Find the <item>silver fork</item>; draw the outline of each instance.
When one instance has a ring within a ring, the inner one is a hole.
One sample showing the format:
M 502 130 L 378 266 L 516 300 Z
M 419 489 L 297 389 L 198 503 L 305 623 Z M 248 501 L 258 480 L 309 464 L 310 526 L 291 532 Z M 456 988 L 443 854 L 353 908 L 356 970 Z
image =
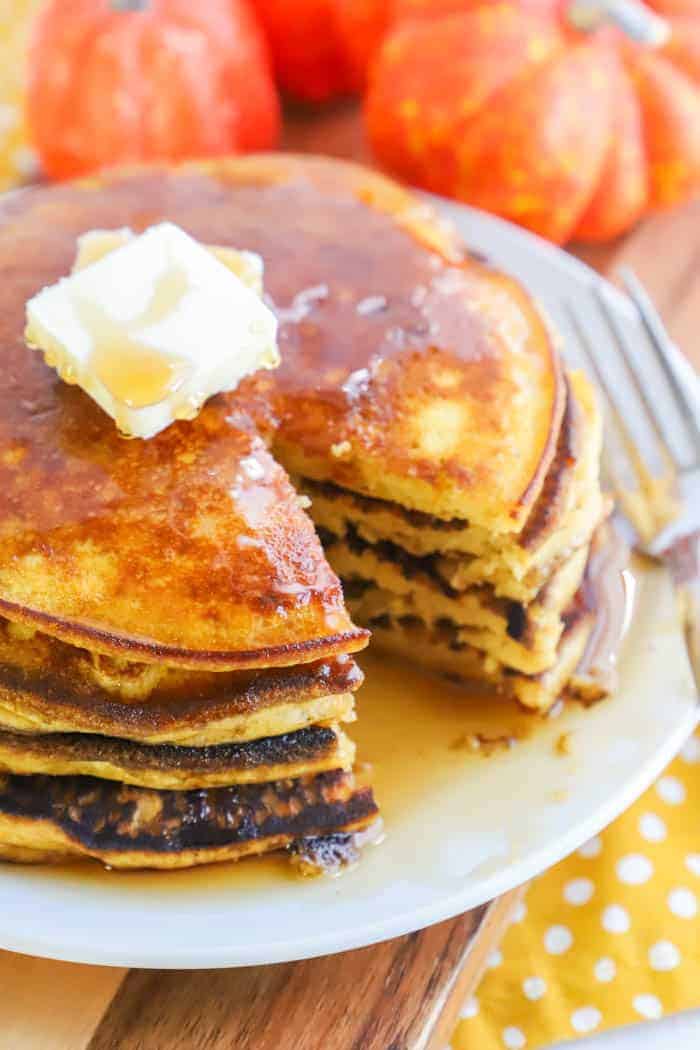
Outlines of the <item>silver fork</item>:
M 682 361 L 646 291 L 631 270 L 620 271 L 629 300 L 641 322 L 650 356 L 645 367 L 641 349 L 621 320 L 619 307 L 612 306 L 611 293 L 601 279 L 593 286 L 599 314 L 599 339 L 591 334 L 590 318 L 584 320 L 573 303 L 564 306 L 582 356 L 603 397 L 606 426 L 606 449 L 604 471 L 617 500 L 617 507 L 632 531 L 636 548 L 667 565 L 675 584 L 691 668 L 700 695 L 700 395 L 693 388 L 694 377 L 684 374 Z

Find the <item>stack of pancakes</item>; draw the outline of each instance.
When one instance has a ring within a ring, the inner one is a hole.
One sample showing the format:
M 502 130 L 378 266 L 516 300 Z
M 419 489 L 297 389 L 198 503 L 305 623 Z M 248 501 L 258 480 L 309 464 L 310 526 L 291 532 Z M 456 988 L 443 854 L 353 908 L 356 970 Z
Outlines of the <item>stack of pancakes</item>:
M 565 687 L 584 649 L 596 614 L 585 584 L 591 540 L 604 512 L 598 480 L 601 427 L 590 388 L 582 375 L 565 375 L 551 331 L 519 284 L 472 257 L 426 206 L 389 181 L 364 169 L 327 160 L 270 154 L 165 170 L 147 170 L 17 194 L 0 209 L 0 346 L 4 375 L 0 431 L 0 730 L 0 853 L 23 860 L 86 852 L 112 864 L 177 866 L 256 852 L 300 840 L 336 845 L 377 815 L 371 792 L 353 779 L 353 747 L 339 725 L 351 718 L 360 674 L 350 655 L 365 646 L 368 633 L 350 623 L 339 584 L 318 542 L 345 583 L 350 610 L 374 631 L 376 643 L 442 671 L 483 679 L 532 707 L 546 708 Z M 71 270 L 78 237 L 90 230 L 142 229 L 164 219 L 178 224 L 204 244 L 257 251 L 265 261 L 265 286 L 280 320 L 281 367 L 249 377 L 234 393 L 211 399 L 195 421 L 178 423 L 149 441 L 125 441 L 89 397 L 62 381 L 23 345 L 24 303 L 38 290 Z
M 208 404 L 195 422 L 175 426 L 149 442 L 122 440 L 110 420 L 80 390 L 63 385 L 37 357 L 4 337 L 6 384 L 2 416 L 2 545 L 0 577 L 0 857 L 46 861 L 81 853 L 120 867 L 180 867 L 288 847 L 317 863 L 353 853 L 352 833 L 369 826 L 377 814 L 370 787 L 358 785 L 352 770 L 355 748 L 340 726 L 351 719 L 361 674 L 351 655 L 366 644 L 367 632 L 353 626 L 345 610 L 339 582 L 330 569 L 299 497 L 248 421 L 223 400 Z M 1 325 L 22 309 L 5 300 Z
M 336 484 L 304 482 L 329 560 L 345 582 L 347 603 L 356 620 L 371 627 L 375 644 L 439 670 L 490 683 L 528 707 L 546 710 L 561 693 L 581 660 L 596 616 L 583 587 L 593 538 L 605 510 L 598 479 L 601 428 L 590 386 L 581 374 L 568 375 L 566 408 L 559 430 L 556 452 L 537 496 L 519 528 L 513 530 L 511 520 L 487 515 L 479 519 L 452 516 L 437 498 L 418 509 L 400 502 L 373 498 Z

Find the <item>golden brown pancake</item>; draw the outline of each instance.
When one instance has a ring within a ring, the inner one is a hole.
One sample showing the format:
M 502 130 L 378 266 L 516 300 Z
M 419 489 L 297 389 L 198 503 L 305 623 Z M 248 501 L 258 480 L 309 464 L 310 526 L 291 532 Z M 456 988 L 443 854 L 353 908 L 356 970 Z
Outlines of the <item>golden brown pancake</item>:
M 188 172 L 149 172 L 20 194 L 0 209 L 0 341 L 6 378 L 0 403 L 0 608 L 8 618 L 35 623 L 47 632 L 90 648 L 185 666 L 234 667 L 291 663 L 361 647 L 366 640 L 345 617 L 339 585 L 328 569 L 291 487 L 248 426 L 247 413 L 271 427 L 274 453 L 295 473 L 348 486 L 447 518 L 457 515 L 501 532 L 517 531 L 535 502 L 553 456 L 564 405 L 564 386 L 557 353 L 537 309 L 517 283 L 462 255 L 461 247 L 404 193 L 383 178 L 351 166 L 282 156 L 231 160 Z M 149 442 L 124 442 L 111 422 L 81 391 L 68 387 L 21 343 L 24 303 L 33 293 L 71 269 L 77 236 L 89 228 L 142 227 L 164 219 L 174 221 L 205 243 L 238 245 L 259 252 L 266 262 L 266 288 L 281 312 L 282 367 L 274 374 L 253 377 L 232 396 L 212 399 L 194 422 L 176 424 Z M 374 313 L 366 304 L 380 295 L 386 305 Z
M 160 665 L 135 663 L 89 652 L 20 625 L 0 620 L 0 727 L 25 732 L 66 732 L 95 733 L 147 743 L 172 743 L 195 746 L 248 740 L 290 732 L 311 724 L 353 719 L 353 692 L 362 684 L 362 674 L 353 659 L 347 656 L 290 667 L 226 672 L 194 671 Z
M 351 747 L 335 724 L 353 717 L 353 653 L 365 646 L 368 634 L 349 619 L 342 592 L 287 471 L 303 483 L 340 493 L 339 572 L 370 586 L 379 637 L 431 665 L 504 683 L 529 706 L 545 706 L 570 676 L 590 629 L 587 609 L 568 615 L 601 506 L 597 472 L 598 423 L 584 379 L 565 379 L 553 338 L 538 309 L 518 283 L 469 256 L 453 233 L 407 192 L 362 168 L 318 159 L 271 155 L 103 176 L 77 184 L 27 190 L 0 204 L 0 350 L 6 378 L 0 396 L 0 612 L 10 624 L 0 634 L 0 759 L 11 772 L 0 780 L 0 851 L 16 858 L 91 855 L 113 865 L 176 867 L 276 848 L 296 840 L 363 827 L 377 814 L 371 795 L 343 769 L 317 773 L 323 763 L 349 764 Z M 86 394 L 65 384 L 23 345 L 24 302 L 72 268 L 77 237 L 90 229 L 144 228 L 162 220 L 174 221 L 205 244 L 253 250 L 265 260 L 265 286 L 280 319 L 281 368 L 252 376 L 232 394 L 211 398 L 195 421 L 173 425 L 150 441 L 126 441 Z M 317 740 L 303 755 L 288 740 L 274 759 L 263 739 L 302 732 Z M 432 561 L 432 575 L 419 567 L 405 587 L 407 559 Z M 394 559 L 379 556 L 388 540 L 399 548 Z M 263 773 L 270 782 L 230 784 Z M 349 542 L 356 533 L 367 546 L 358 553 Z
M 341 587 L 328 567 L 310 522 L 298 505 L 295 492 L 258 437 L 239 427 L 223 403 L 210 402 L 194 423 L 176 425 L 150 441 L 127 441 L 119 436 L 111 421 L 78 390 L 64 385 L 23 348 L 7 350 L 12 397 L 7 396 L 0 420 L 0 483 L 5 485 L 0 501 L 0 610 L 4 615 L 91 650 L 182 666 L 221 668 L 286 665 L 363 647 L 367 636 L 351 624 L 343 608 Z M 22 416 L 21 404 L 44 406 Z M 46 371 L 34 382 L 37 367 Z M 0 316 L 0 338 L 6 319 Z
M 430 626 L 415 617 L 393 618 L 386 616 L 370 621 L 375 645 L 385 651 L 429 669 L 458 678 L 482 682 L 492 688 L 496 699 L 500 696 L 516 700 L 527 708 L 546 712 L 565 691 L 578 666 L 593 628 L 594 613 L 581 613 L 566 623 L 553 660 L 545 671 L 537 674 L 524 674 L 502 663 L 479 647 L 460 637 L 454 627 L 444 624 Z M 598 688 L 595 699 L 606 694 Z
M 487 586 L 472 588 L 464 592 L 454 592 L 426 574 L 423 566 L 396 560 L 393 550 L 387 557 L 383 548 L 355 552 L 347 545 L 338 548 L 330 543 L 328 550 L 330 560 L 340 574 L 348 580 L 348 606 L 357 620 L 371 624 L 386 614 L 393 620 L 417 618 L 429 627 L 448 626 L 458 640 L 473 645 L 506 666 L 525 673 L 541 673 L 554 663 L 560 638 L 564 629 L 564 613 L 582 582 L 587 560 L 587 547 L 575 552 L 558 567 L 533 600 L 527 604 L 495 597 Z M 354 597 L 353 586 L 356 581 L 365 587 Z
M 602 436 L 602 422 L 590 384 L 580 372 L 568 375 L 569 396 L 555 455 L 540 494 L 521 532 L 505 538 L 458 518 L 446 521 L 424 512 L 413 511 L 396 502 L 374 499 L 330 483 L 317 483 L 304 478 L 294 481 L 311 499 L 310 515 L 323 533 L 343 538 L 351 529 L 369 543 L 379 543 L 388 538 L 408 554 L 418 557 L 431 557 L 431 568 L 451 587 L 460 590 L 487 582 L 498 596 L 528 601 L 533 599 L 562 557 L 588 542 L 604 511 L 598 478 Z
M 22 341 L 24 303 L 35 291 L 69 271 L 78 231 L 101 224 L 96 214 L 118 203 L 113 193 L 74 188 L 29 191 L 0 208 L 0 346 L 4 378 L 0 398 L 0 610 L 10 619 L 30 623 L 53 635 L 94 650 L 183 666 L 222 668 L 287 665 L 364 647 L 367 634 L 353 626 L 345 612 L 339 583 L 327 565 L 312 526 L 282 468 L 272 458 L 251 423 L 244 399 L 213 398 L 194 421 L 174 425 L 150 441 L 124 441 L 112 421 L 82 391 L 61 381 Z M 147 187 L 142 195 L 134 185 L 133 219 L 149 206 Z M 55 217 L 47 224 L 41 219 L 48 209 Z
M 0 731 L 0 772 L 24 775 L 45 774 L 56 776 L 85 775 L 139 786 L 171 790 L 214 787 L 248 783 L 263 783 L 337 769 L 351 769 L 354 757 L 354 745 L 336 724 L 328 727 L 314 726 L 291 733 L 242 743 L 201 747 L 162 745 L 145 745 L 109 737 L 68 733 L 28 735 Z
M 267 784 L 250 784 L 196 791 L 157 791 L 86 777 L 0 776 L 0 856 L 12 860 L 60 860 L 72 856 L 93 857 L 112 867 L 169 869 L 227 860 L 283 848 L 305 838 L 361 830 L 375 820 L 378 812 L 369 788 L 358 786 L 353 773 L 337 771 Z

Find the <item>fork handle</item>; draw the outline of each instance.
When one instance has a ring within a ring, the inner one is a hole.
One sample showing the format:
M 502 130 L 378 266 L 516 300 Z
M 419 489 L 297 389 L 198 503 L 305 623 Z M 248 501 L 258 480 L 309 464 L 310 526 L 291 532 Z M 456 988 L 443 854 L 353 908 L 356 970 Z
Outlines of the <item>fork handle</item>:
M 694 676 L 696 687 L 700 697 L 700 530 L 678 540 L 664 553 L 671 571 L 680 601 L 680 610 L 691 669 Z

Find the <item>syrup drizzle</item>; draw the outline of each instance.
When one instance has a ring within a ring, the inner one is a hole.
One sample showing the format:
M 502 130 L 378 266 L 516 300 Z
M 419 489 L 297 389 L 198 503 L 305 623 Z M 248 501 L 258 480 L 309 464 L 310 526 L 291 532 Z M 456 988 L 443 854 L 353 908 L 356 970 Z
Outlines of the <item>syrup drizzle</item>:
M 98 304 L 76 294 L 73 297 L 73 306 L 81 324 L 90 337 L 92 344 L 91 365 L 100 380 L 113 397 L 122 404 L 132 408 L 143 408 L 159 403 L 179 388 L 192 372 L 192 365 L 183 358 L 155 348 L 147 336 L 147 329 L 168 319 L 178 311 L 191 286 L 184 268 L 173 265 L 155 279 L 150 301 L 140 314 L 130 319 L 116 321 Z

